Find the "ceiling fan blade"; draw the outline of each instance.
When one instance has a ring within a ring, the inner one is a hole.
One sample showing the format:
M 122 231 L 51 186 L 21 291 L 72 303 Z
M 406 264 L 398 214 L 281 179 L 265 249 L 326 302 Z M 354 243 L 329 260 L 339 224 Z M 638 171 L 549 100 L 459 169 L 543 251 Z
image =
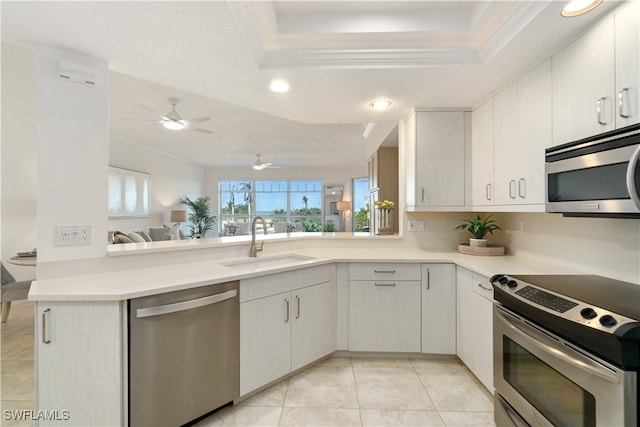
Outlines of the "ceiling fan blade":
M 210 120 L 210 117 L 206 116 L 207 117 L 201 117 L 189 119 L 180 119 L 180 121 L 187 125 L 198 123 Z
M 279 166 L 271 166 L 273 165 L 266 166 L 266 165 L 263 167 L 268 168 L 282 168 Z
M 205 129 L 192 126 L 187 126 L 183 129 L 191 130 L 204 133 L 211 134 L 215 134 L 215 132 Z
M 271 163 L 262 163 L 262 166 L 265 167 L 269 167 L 273 164 Z
M 147 119 L 137 119 L 127 118 L 123 118 L 123 120 L 132 121 L 150 122 L 159 123 L 163 123 L 164 121 L 165 120 Z
M 161 114 L 150 108 L 144 105 L 140 104 L 141 107 L 151 112 L 159 117 L 163 120 L 167 121 L 172 120 L 166 116 Z

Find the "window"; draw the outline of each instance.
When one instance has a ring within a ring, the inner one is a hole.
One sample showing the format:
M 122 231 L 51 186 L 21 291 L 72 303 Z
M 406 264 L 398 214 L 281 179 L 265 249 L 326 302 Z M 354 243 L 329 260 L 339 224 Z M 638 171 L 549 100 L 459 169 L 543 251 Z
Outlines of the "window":
M 250 232 L 248 225 L 255 215 L 261 215 L 265 220 L 268 232 L 282 232 L 287 230 L 285 224 L 294 225 L 296 231 L 322 231 L 322 182 L 317 180 L 273 181 L 255 181 L 242 180 L 238 181 L 219 181 L 219 202 L 220 210 L 219 214 L 221 231 L 227 234 L 246 234 Z
M 352 208 L 353 212 L 353 231 L 358 232 L 368 232 L 369 230 L 369 182 L 368 177 L 362 178 L 353 178 L 353 204 Z

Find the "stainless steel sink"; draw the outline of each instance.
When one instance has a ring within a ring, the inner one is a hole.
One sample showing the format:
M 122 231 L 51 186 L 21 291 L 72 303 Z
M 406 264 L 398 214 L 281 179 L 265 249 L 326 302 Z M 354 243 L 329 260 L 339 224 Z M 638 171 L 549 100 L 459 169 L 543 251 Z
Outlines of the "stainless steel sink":
M 268 257 L 263 257 L 253 258 L 246 260 L 239 260 L 227 262 L 222 262 L 221 264 L 230 268 L 243 271 L 260 270 L 262 269 L 275 268 L 304 263 L 316 259 L 312 257 L 290 254 L 292 255 L 287 255 Z

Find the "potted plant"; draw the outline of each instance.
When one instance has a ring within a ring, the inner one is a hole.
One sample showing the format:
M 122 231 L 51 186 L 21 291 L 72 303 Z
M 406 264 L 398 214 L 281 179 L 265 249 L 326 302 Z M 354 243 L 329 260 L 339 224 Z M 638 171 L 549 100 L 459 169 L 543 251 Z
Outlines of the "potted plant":
M 185 205 L 191 209 L 191 211 L 188 216 L 188 220 L 191 222 L 190 228 L 192 235 L 195 238 L 204 237 L 207 232 L 213 229 L 213 228 L 216 223 L 216 218 L 210 214 L 210 209 L 209 205 L 210 201 L 210 196 L 202 196 L 192 200 L 186 196 L 180 199 L 180 204 Z
M 469 231 L 473 236 L 470 240 L 470 246 L 479 246 L 483 247 L 488 245 L 485 236 L 488 233 L 493 234 L 493 231 L 498 230 L 502 230 L 500 226 L 492 219 L 490 215 L 483 219 L 479 214 L 475 219 L 470 219 L 459 225 L 454 229 L 459 229 Z

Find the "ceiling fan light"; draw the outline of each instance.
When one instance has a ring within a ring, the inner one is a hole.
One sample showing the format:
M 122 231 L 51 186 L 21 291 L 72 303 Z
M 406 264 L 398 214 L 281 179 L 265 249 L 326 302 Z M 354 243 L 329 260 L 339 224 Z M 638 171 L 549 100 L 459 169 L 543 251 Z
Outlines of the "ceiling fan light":
M 178 121 L 172 121 L 174 120 L 169 121 L 165 120 L 162 125 L 167 129 L 174 130 L 181 130 L 185 128 L 184 124 Z
M 270 86 L 270 90 L 277 93 L 281 93 L 288 92 L 290 88 L 288 83 L 285 81 L 281 79 L 276 79 L 271 82 Z
M 254 170 L 263 170 L 264 168 L 264 166 L 259 164 L 255 164 L 252 166 Z
M 586 13 L 594 9 L 601 4 L 603 0 L 572 0 L 564 7 L 561 13 L 562 17 L 573 17 L 581 15 Z

